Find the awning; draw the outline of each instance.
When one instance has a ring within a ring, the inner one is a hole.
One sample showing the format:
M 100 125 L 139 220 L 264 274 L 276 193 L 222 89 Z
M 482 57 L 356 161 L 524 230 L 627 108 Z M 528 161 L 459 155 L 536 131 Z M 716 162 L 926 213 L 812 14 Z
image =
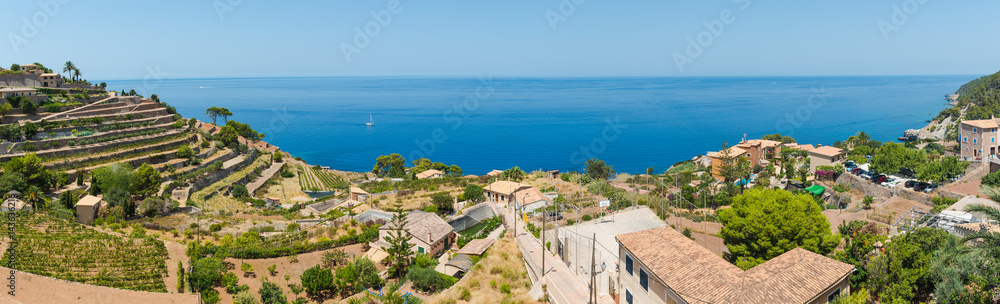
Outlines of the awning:
M 825 187 L 819 185 L 815 185 L 815 184 L 811 186 L 804 189 L 814 194 L 815 195 L 820 195 L 824 193 L 825 189 Z

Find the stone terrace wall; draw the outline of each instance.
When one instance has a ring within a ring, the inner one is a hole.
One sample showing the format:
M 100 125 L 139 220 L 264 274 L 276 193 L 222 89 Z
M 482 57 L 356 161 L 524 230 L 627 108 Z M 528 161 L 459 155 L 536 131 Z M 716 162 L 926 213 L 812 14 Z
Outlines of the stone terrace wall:
M 239 163 L 227 169 L 222 169 L 197 180 L 198 181 L 193 182 L 190 193 L 196 192 L 219 181 L 235 172 L 240 170 L 256 159 L 256 151 L 251 149 L 251 153 Z
M 8 75 L 0 75 L 0 86 L 7 87 L 41 87 L 42 85 L 38 78 L 38 75 L 24 74 L 10 74 Z

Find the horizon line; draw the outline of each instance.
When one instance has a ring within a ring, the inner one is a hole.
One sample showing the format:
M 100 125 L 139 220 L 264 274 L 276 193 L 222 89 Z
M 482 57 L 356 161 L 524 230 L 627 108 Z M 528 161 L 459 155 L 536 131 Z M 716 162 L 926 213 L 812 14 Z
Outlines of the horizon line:
M 649 75 L 621 76 L 522 76 L 504 75 L 500 76 L 492 75 L 493 78 L 509 79 L 513 78 L 534 79 L 587 79 L 610 78 L 750 78 L 773 77 L 785 78 L 788 77 L 887 77 L 930 76 L 971 76 L 982 77 L 990 74 L 868 74 L 852 75 L 843 74 L 839 75 L 702 75 L 680 76 Z M 302 78 L 449 78 L 453 79 L 476 78 L 484 75 L 351 75 L 347 76 L 341 75 L 339 76 L 265 76 L 211 77 L 186 77 L 174 78 L 166 77 L 159 80 L 206 80 L 229 79 L 268 79 L 285 78 L 289 79 Z M 137 78 L 135 79 L 109 79 L 97 80 L 102 82 L 113 81 L 135 81 L 144 79 Z

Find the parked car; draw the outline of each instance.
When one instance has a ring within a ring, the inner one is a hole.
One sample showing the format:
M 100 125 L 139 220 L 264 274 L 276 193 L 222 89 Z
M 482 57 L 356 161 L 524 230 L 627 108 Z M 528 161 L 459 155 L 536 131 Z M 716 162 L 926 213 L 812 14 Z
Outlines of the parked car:
M 871 179 L 873 171 L 864 171 L 864 172 L 860 174 L 860 178 L 861 177 L 865 179 Z
M 548 217 L 549 215 L 549 219 L 558 220 L 562 220 L 563 218 L 563 217 L 560 213 L 554 212 L 549 212 Z
M 903 176 L 903 177 L 912 178 L 915 176 L 915 172 L 911 169 L 907 168 L 901 168 L 900 167 L 899 174 Z
M 930 184 L 925 182 L 918 182 L 913 186 L 914 191 L 923 191 L 928 187 L 932 184 Z
M 852 168 L 856 167 L 856 163 L 855 165 L 854 161 L 848 161 L 844 163 L 844 167 L 847 168 Z
M 926 193 L 929 193 L 938 188 L 938 185 L 934 184 L 930 184 L 925 188 L 922 190 Z
M 855 175 L 859 175 L 864 172 L 866 171 L 860 168 L 853 168 L 850 172 Z
M 888 180 L 889 177 L 885 175 L 880 174 L 873 176 L 872 175 L 871 181 L 876 184 L 880 184 Z
M 904 187 L 911 188 L 913 188 L 918 181 L 914 180 L 908 180 L 904 183 Z

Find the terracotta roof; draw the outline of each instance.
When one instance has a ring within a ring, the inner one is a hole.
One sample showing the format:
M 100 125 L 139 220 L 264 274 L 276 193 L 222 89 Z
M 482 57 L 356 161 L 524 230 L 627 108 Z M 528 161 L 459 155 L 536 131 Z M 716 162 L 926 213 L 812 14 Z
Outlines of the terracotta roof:
M 969 125 L 974 127 L 983 128 L 998 128 L 998 125 L 994 119 L 986 119 L 982 120 L 965 120 L 961 122 L 964 124 Z
M 486 174 L 488 176 L 498 176 L 502 174 L 502 171 L 500 170 L 493 170 Z
M 40 76 L 60 76 L 60 74 L 54 73 L 44 73 L 40 74 Z
M 445 174 L 441 171 L 433 169 L 429 169 L 424 171 L 417 174 L 416 173 L 416 178 L 419 179 L 424 179 L 433 177 L 436 175 L 441 175 Z
M 482 255 L 493 243 L 493 239 L 476 239 L 471 241 L 466 245 L 457 251 L 457 254 Z
M 719 158 L 727 156 L 725 152 L 728 150 L 728 157 L 737 157 L 746 154 L 747 150 L 741 148 L 736 146 L 732 146 L 725 150 L 718 152 L 709 152 L 708 155 L 710 157 Z
M 484 186 L 484 190 L 502 194 L 509 195 L 514 193 L 523 188 L 531 187 L 531 186 L 510 181 L 497 181 L 485 187 Z
M 810 151 L 815 149 L 815 147 L 811 144 L 806 144 L 804 145 L 798 145 L 794 147 L 794 148 L 806 151 Z
M 740 143 L 736 146 L 744 147 L 755 146 L 770 147 L 774 147 L 782 145 L 782 143 L 777 141 L 758 139 L 751 139 L 753 140 L 748 140 Z
M 409 212 L 406 218 L 407 222 L 405 228 L 413 237 L 430 244 L 448 235 L 454 231 L 454 228 L 435 214 L 417 210 Z M 394 224 L 391 222 L 383 226 L 383 229 L 391 229 L 395 228 Z
M 843 153 L 843 150 L 832 146 L 825 146 L 818 148 L 808 151 L 811 153 L 826 156 L 835 156 L 840 154 Z
M 756 267 L 743 271 L 707 250 L 669 227 L 664 227 L 615 236 L 618 242 L 630 252 L 641 266 L 651 271 L 654 276 L 689 303 L 806 303 L 851 273 L 855 267 L 799 248 L 794 249 Z
M 529 204 L 545 200 L 549 202 L 553 201 L 543 194 L 536 188 L 528 186 L 528 188 L 523 188 L 513 193 L 512 195 L 517 202 L 522 205 Z

